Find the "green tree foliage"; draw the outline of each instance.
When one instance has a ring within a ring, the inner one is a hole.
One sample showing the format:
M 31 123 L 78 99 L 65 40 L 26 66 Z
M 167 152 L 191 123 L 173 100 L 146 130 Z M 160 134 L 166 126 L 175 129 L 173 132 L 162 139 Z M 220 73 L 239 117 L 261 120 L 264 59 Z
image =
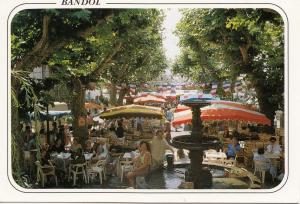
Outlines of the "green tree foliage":
M 102 10 L 28 10 L 23 11 L 14 18 L 12 40 L 13 68 L 31 70 L 36 66 L 44 63 L 49 65 L 51 71 L 57 79 L 66 83 L 71 95 L 71 107 L 74 118 L 73 123 L 75 136 L 86 135 L 86 127 L 79 128 L 77 120 L 81 117 L 85 117 L 86 111 L 84 107 L 85 97 L 85 91 L 91 81 L 108 81 L 114 84 L 123 83 L 133 83 L 139 81 L 146 81 L 159 74 L 166 66 L 165 58 L 162 48 L 161 25 L 163 17 L 159 11 L 154 9 L 128 9 L 114 10 L 104 9 Z M 124 90 L 119 99 L 120 102 L 127 90 Z M 25 19 L 29 21 L 24 25 L 19 23 Z M 76 131 L 82 129 L 81 133 Z
M 246 74 L 256 92 L 261 111 L 266 114 L 269 118 L 273 118 L 275 109 L 283 108 L 284 76 L 284 24 L 280 15 L 272 10 L 268 9 L 191 9 L 182 11 L 183 17 L 181 21 L 177 26 L 177 34 L 180 38 L 181 54 L 174 65 L 173 69 L 175 73 L 180 73 L 197 81 L 205 82 L 214 81 L 221 83 L 226 80 L 233 82 L 239 74 Z

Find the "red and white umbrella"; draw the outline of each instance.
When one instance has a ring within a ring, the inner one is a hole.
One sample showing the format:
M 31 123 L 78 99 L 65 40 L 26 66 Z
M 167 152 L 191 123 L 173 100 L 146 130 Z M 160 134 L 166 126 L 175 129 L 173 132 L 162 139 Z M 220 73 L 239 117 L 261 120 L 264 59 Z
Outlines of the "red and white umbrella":
M 143 96 L 135 98 L 134 100 L 134 104 L 138 104 L 153 103 L 164 103 L 167 101 L 164 98 L 152 95 L 146 95 L 148 96 Z
M 231 120 L 235 120 L 247 122 L 267 125 L 271 125 L 271 121 L 263 114 L 256 111 L 250 110 L 244 108 L 240 108 L 228 105 L 222 104 L 214 104 L 201 108 L 201 120 L 204 121 L 212 121 Z M 189 109 L 183 111 L 175 113 L 174 116 L 174 121 L 172 122 L 173 126 L 179 125 L 182 124 L 191 123 L 192 119 L 192 111 Z
M 257 109 L 251 105 L 245 104 L 244 104 L 237 102 L 221 100 L 211 100 L 210 103 L 213 104 L 222 104 L 232 106 L 238 108 L 240 108 L 244 109 L 256 111 Z M 191 109 L 190 108 L 190 107 L 183 105 L 178 105 L 175 110 L 174 112 L 176 113 L 179 112 L 183 111 Z

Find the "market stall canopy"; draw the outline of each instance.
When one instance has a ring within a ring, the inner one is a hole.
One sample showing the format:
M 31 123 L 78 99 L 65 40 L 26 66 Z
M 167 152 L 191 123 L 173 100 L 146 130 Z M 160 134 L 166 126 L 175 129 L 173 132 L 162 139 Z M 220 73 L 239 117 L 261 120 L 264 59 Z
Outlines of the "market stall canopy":
M 134 99 L 134 103 L 137 104 L 153 103 L 165 103 L 166 101 L 165 99 L 157 96 L 151 95 L 148 95 L 144 96 L 138 97 Z
M 63 102 L 54 102 L 54 106 L 50 105 L 49 106 L 49 111 L 67 111 L 69 110 L 68 105 L 67 103 Z
M 124 118 L 133 117 L 143 117 L 156 118 L 160 119 L 164 116 L 163 115 L 160 108 L 152 107 L 153 106 L 134 105 L 124 105 L 126 106 L 121 106 L 109 109 L 107 111 L 103 112 L 100 114 L 100 118 L 110 119 L 111 118 L 126 117 Z
M 242 108 L 243 109 L 256 111 L 257 109 L 253 106 L 249 104 L 245 104 L 237 102 L 221 100 L 210 100 L 209 102 L 212 104 L 222 104 L 238 108 Z M 176 113 L 179 112 L 187 110 L 190 110 L 190 107 L 183 105 L 178 105 L 175 110 L 174 112 Z
M 235 120 L 253 123 L 267 125 L 271 126 L 271 121 L 264 114 L 254 111 L 223 104 L 214 104 L 201 108 L 201 120 L 204 121 L 212 121 L 231 120 Z M 174 121 L 172 122 L 173 126 L 184 124 L 191 123 L 192 119 L 192 111 L 189 109 L 183 111 L 175 113 L 174 116 Z
M 97 103 L 90 102 L 86 102 L 85 104 L 85 108 L 88 109 L 101 109 L 102 108 L 101 105 L 95 104 Z
M 49 111 L 48 114 L 48 118 L 59 118 L 64 116 L 71 115 L 71 111 L 69 110 L 67 111 Z M 42 121 L 48 120 L 47 119 L 47 112 L 43 111 L 40 111 L 39 114 L 38 118 L 36 118 L 37 119 L 41 120 Z M 33 112 L 28 114 L 28 118 L 27 118 L 30 122 L 30 120 L 34 120 L 35 116 Z

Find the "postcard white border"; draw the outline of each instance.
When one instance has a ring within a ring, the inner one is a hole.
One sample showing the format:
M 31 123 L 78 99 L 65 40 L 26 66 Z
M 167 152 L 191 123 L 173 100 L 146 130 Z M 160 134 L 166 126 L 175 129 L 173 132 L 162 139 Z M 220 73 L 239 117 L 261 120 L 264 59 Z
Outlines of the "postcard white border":
M 220 190 L 215 189 L 207 190 L 184 190 L 180 189 L 176 190 L 172 189 L 157 190 L 153 189 L 142 190 L 136 189 L 133 190 L 129 189 L 122 189 L 118 190 L 114 189 L 25 189 L 18 186 L 14 181 L 10 173 L 8 173 L 9 179 L 12 184 L 17 190 L 25 192 L 24 194 L 35 194 L 54 193 L 77 194 L 81 192 L 83 195 L 92 192 L 92 194 L 96 193 L 114 195 L 110 193 L 118 193 L 133 194 L 142 193 L 145 195 L 149 195 L 159 193 L 165 193 L 166 195 L 173 196 L 173 194 L 194 194 L 204 195 L 202 194 L 213 195 L 219 193 L 241 195 L 248 193 L 269 194 L 269 195 L 278 191 L 284 187 L 285 183 L 287 183 L 290 169 L 288 165 L 289 161 L 289 134 L 288 130 L 289 124 L 288 117 L 289 109 L 288 105 L 289 101 L 288 85 L 289 81 L 288 74 L 289 60 L 288 62 L 289 54 L 288 45 L 289 41 L 288 28 L 288 19 L 283 9 L 279 7 L 277 3 L 267 1 L 267 2 L 263 4 L 261 3 L 255 4 L 248 2 L 227 1 L 226 3 L 223 1 L 207 1 L 199 4 L 199 1 L 151 1 L 153 2 L 143 1 L 142 2 L 151 4 L 138 4 L 142 1 L 136 1 L 114 0 L 108 1 L 97 7 L 98 8 L 179 8 L 177 7 L 184 8 L 269 8 L 278 12 L 282 17 L 285 23 L 285 112 L 285 154 L 286 152 L 285 161 L 285 166 L 286 172 L 284 180 L 276 187 L 272 189 L 252 189 L 230 190 L 232 189 Z M 29 9 L 50 8 L 82 8 L 77 6 L 78 7 L 61 6 L 58 4 L 47 5 L 43 2 L 30 1 L 30 3 L 44 3 L 42 4 L 26 4 L 20 5 L 11 10 L 11 13 L 8 20 L 8 30 L 7 37 L 10 33 L 10 23 L 14 15 L 21 10 L 31 8 Z M 10 140 L 7 141 L 7 152 L 8 164 L 7 168 L 8 172 L 11 172 L 10 147 Z M 8 85 L 7 90 L 10 90 L 10 69 L 8 69 L 8 79 Z M 10 119 L 10 100 L 8 97 L 8 119 Z M 10 134 L 10 120 L 8 120 L 8 127 L 7 134 Z M 50 3 L 57 3 L 61 1 L 46 1 Z M 125 3 L 123 4 L 108 4 L 110 3 Z M 10 44 L 8 40 L 8 49 L 10 50 Z M 8 60 L 8 68 L 10 66 L 10 60 Z M 10 52 L 8 52 L 8 59 L 10 58 Z M 218 2 L 222 4 L 215 4 Z M 134 3 L 132 4 L 126 4 L 128 3 Z M 91 6 L 90 8 L 96 8 Z M 166 4 L 159 4 L 164 3 Z M 185 3 L 187 4 L 180 4 Z

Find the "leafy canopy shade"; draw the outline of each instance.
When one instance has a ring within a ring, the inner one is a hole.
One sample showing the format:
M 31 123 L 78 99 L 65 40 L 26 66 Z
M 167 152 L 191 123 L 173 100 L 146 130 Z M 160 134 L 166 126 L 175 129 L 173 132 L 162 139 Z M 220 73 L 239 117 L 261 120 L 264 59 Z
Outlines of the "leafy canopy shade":
M 100 114 L 100 117 L 103 118 L 107 119 L 114 118 L 123 117 L 127 118 L 132 117 L 147 117 L 160 119 L 164 116 L 163 115 L 160 109 L 160 108 L 153 107 L 149 106 L 135 105 L 124 105 L 126 106 L 121 106 L 109 109 L 106 111 Z

